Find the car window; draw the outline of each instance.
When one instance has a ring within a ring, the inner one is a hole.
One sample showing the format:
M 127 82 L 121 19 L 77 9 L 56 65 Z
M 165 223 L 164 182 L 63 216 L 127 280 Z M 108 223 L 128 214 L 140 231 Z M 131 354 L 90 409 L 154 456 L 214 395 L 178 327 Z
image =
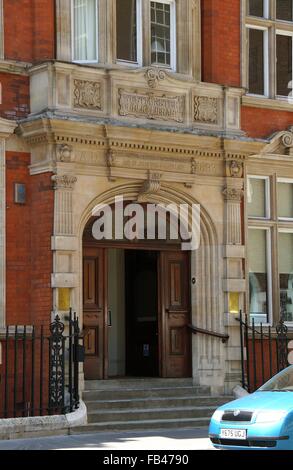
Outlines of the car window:
M 279 373 L 261 387 L 260 387 L 258 391 L 292 391 L 293 393 L 293 366 L 290 366 Z

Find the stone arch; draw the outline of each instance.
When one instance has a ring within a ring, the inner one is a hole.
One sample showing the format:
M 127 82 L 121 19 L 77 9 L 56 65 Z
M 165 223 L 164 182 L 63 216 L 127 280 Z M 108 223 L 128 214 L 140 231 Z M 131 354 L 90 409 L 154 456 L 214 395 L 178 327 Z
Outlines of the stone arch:
M 199 249 L 192 253 L 191 260 L 191 276 L 196 277 L 196 284 L 191 288 L 192 318 L 193 324 L 201 328 L 218 332 L 224 334 L 223 311 L 223 304 L 221 286 L 222 273 L 221 268 L 221 257 L 218 233 L 212 220 L 206 209 L 201 207 L 201 243 Z M 219 386 L 224 386 L 224 357 L 223 350 L 224 346 L 218 338 L 199 334 L 194 336 L 192 341 L 193 373 L 194 382 L 200 384 L 213 385 L 220 380 Z M 78 231 L 80 249 L 82 253 L 82 240 L 84 228 L 91 217 L 93 208 L 99 204 L 113 204 L 116 196 L 123 195 L 125 201 L 137 201 L 141 186 L 140 182 L 117 186 L 102 193 L 93 200 L 84 211 L 79 224 Z M 146 201 L 151 203 L 176 204 L 184 203 L 190 205 L 199 203 L 193 197 L 186 193 L 162 184 L 158 192 L 147 195 Z

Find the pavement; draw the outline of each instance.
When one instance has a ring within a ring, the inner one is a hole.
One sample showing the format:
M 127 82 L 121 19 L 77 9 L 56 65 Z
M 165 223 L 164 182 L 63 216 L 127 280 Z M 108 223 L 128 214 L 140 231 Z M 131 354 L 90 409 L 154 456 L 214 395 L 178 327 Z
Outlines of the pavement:
M 213 448 L 208 438 L 208 428 L 192 429 L 161 430 L 126 432 L 101 433 L 66 436 L 61 436 L 24 439 L 5 441 L 0 441 L 0 450 L 91 450 L 193 450 L 212 450 Z

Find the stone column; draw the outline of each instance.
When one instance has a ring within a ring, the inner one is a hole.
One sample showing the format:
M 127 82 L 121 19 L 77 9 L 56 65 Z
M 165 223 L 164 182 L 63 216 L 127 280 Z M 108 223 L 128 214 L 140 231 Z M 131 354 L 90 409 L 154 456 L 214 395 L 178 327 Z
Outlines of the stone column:
M 0 330 L 5 328 L 6 324 L 5 305 L 6 307 L 6 180 L 5 176 L 6 172 L 5 144 L 5 140 L 13 133 L 17 123 L 0 118 Z
M 225 231 L 224 262 L 225 270 L 224 275 L 223 286 L 225 302 L 225 323 L 228 327 L 229 341 L 227 346 L 225 387 L 227 392 L 231 392 L 235 385 L 239 384 L 241 379 L 241 366 L 239 322 L 235 319 L 239 317 L 239 309 L 243 309 L 246 286 L 244 271 L 245 248 L 243 244 L 243 238 L 244 222 L 242 214 L 242 203 L 244 195 L 244 173 L 243 162 L 240 160 L 226 160 L 226 184 L 223 193 L 225 201 Z
M 75 230 L 73 216 L 73 191 L 77 178 L 71 174 L 54 175 L 52 179 L 54 183 L 55 194 L 54 213 L 54 235 L 52 238 L 52 249 L 54 252 L 54 271 L 52 275 L 53 300 L 54 304 L 54 314 L 58 313 L 60 317 L 68 313 L 69 307 L 74 307 L 73 294 L 73 290 L 77 285 L 77 277 L 74 260 L 74 255 L 78 248 L 77 239 L 75 235 Z

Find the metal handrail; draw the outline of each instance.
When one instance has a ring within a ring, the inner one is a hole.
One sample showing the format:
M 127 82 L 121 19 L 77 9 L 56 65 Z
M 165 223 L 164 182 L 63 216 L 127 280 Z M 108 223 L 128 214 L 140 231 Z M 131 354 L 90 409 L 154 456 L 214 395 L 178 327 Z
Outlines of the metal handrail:
M 198 334 L 196 333 L 204 334 L 209 336 L 216 337 L 223 340 L 221 341 L 224 343 L 226 343 L 229 339 L 229 335 L 215 332 L 197 327 L 191 324 L 188 324 L 187 327 L 191 330 L 193 334 Z

